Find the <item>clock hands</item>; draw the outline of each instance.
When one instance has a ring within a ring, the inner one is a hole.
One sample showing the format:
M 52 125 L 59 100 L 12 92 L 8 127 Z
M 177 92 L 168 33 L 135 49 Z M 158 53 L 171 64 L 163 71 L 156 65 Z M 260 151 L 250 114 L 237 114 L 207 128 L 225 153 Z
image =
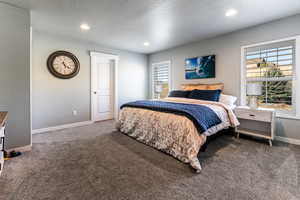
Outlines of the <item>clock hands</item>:
M 69 69 L 71 68 L 64 63 L 66 62 L 63 62 L 63 65 L 66 66 L 64 67 Z

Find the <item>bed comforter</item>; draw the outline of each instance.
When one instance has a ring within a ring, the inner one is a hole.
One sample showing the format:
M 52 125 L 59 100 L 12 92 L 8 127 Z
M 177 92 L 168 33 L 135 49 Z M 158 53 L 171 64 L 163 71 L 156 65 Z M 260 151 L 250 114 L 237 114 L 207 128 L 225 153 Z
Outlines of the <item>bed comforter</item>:
M 213 124 L 200 132 L 199 127 L 195 126 L 195 122 L 185 115 L 168 112 L 161 110 L 130 106 L 126 106 L 121 109 L 119 116 L 119 120 L 116 127 L 123 133 L 159 150 L 169 154 L 183 162 L 188 164 L 198 172 L 201 172 L 201 166 L 197 156 L 201 147 L 206 141 L 207 136 L 214 134 L 223 129 L 237 126 L 239 123 L 232 110 L 224 104 L 217 102 L 206 101 L 182 98 L 166 98 L 159 101 L 181 104 L 179 105 L 186 104 L 206 106 L 216 114 L 221 122 Z M 206 118 L 205 114 L 203 114 L 202 118 Z

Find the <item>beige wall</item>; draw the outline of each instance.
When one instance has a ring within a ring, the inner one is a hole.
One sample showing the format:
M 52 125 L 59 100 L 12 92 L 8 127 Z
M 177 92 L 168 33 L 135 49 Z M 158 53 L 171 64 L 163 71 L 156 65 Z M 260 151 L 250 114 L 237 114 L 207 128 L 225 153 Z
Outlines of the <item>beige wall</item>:
M 147 98 L 148 89 L 147 74 L 147 55 L 105 48 L 95 44 L 53 35 L 37 31 L 33 31 L 33 72 L 32 76 L 33 80 L 33 113 L 33 129 L 37 129 L 90 120 L 90 58 L 89 51 L 91 50 L 115 54 L 119 55 L 118 82 L 119 98 L 118 100 L 120 105 L 126 102 L 138 99 L 143 99 Z M 56 50 L 65 50 L 74 53 L 78 58 L 80 62 L 80 73 L 75 77 L 67 80 L 59 79 L 50 74 L 46 66 L 46 62 L 49 55 Z M 73 116 L 73 110 L 77 110 L 77 115 Z
M 149 67 L 151 63 L 160 61 L 171 60 L 172 64 L 172 80 L 174 89 L 179 89 L 181 84 L 186 83 L 206 83 L 221 82 L 225 83 L 225 87 L 224 92 L 232 95 L 239 96 L 240 92 L 241 45 L 242 46 L 267 41 L 274 40 L 297 35 L 300 35 L 300 15 L 296 15 L 288 18 L 245 29 L 228 34 L 182 46 L 149 55 Z M 184 71 L 184 59 L 190 57 L 208 55 L 211 54 L 216 54 L 216 79 L 211 79 L 193 80 L 191 81 L 185 80 Z M 300 127 L 300 120 L 284 119 L 277 119 L 277 135 L 291 138 L 300 139 Z

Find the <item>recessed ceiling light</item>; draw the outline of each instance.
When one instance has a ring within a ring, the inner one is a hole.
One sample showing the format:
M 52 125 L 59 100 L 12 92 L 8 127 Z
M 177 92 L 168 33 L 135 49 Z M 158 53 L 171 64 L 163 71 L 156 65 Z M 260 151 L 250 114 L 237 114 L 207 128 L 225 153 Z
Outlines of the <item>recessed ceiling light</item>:
M 82 30 L 90 30 L 90 26 L 87 24 L 81 24 L 80 27 Z
M 143 42 L 144 46 L 149 46 L 151 44 L 148 42 L 144 42 L 144 44 Z
M 233 9 L 230 9 L 226 11 L 225 15 L 228 17 L 235 16 L 237 14 L 237 10 Z

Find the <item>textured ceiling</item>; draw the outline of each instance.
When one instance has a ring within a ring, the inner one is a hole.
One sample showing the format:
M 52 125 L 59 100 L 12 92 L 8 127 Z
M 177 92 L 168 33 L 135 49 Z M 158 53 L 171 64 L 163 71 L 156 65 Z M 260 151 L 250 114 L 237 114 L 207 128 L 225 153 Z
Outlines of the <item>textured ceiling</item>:
M 5 0 L 5 1 L 18 6 L 31 9 L 32 15 L 32 25 L 34 29 L 79 39 L 86 40 L 110 47 L 129 50 L 144 53 L 151 53 L 198 40 L 230 32 L 247 27 L 259 24 L 300 13 L 300 0 Z M 238 15 L 231 17 L 225 17 L 225 11 L 230 8 L 234 8 L 238 10 Z M 90 31 L 84 32 L 79 29 L 80 23 L 88 23 L 91 27 Z M 142 44 L 146 41 L 150 41 L 150 46 L 146 47 Z

